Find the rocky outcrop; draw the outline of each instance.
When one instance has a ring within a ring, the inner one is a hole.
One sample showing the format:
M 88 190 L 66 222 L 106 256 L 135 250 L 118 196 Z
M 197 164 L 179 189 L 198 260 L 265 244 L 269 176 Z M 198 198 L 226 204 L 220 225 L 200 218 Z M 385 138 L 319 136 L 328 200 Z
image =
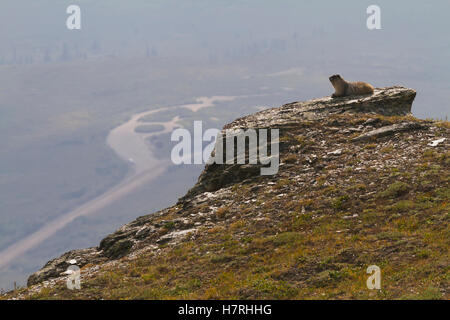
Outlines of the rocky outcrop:
M 410 122 L 392 124 L 376 117 L 377 115 L 392 116 L 410 115 L 412 103 L 416 94 L 414 90 L 396 86 L 376 89 L 373 95 L 348 97 L 333 99 L 329 97 L 303 102 L 295 102 L 240 118 L 225 126 L 223 130 L 245 128 L 271 128 L 280 130 L 280 153 L 285 162 L 279 165 L 288 166 L 290 161 L 286 154 L 295 154 L 312 143 L 318 144 L 317 151 L 306 153 L 301 161 L 305 164 L 305 177 L 313 170 L 320 170 L 330 161 L 341 158 L 345 152 L 342 146 L 326 148 L 319 145 L 326 136 L 336 135 L 350 143 L 354 137 L 357 140 L 374 139 L 410 130 L 421 129 L 427 125 Z M 90 264 L 97 264 L 121 258 L 130 255 L 139 250 L 177 243 L 185 237 L 196 233 L 199 227 L 213 226 L 217 207 L 212 206 L 212 210 L 203 212 L 199 208 L 192 211 L 182 211 L 187 207 L 196 206 L 201 209 L 202 204 L 211 203 L 230 197 L 232 193 L 229 187 L 246 180 L 261 181 L 261 183 L 253 187 L 255 191 L 274 177 L 260 177 L 260 165 L 239 164 L 227 165 L 210 164 L 205 167 L 196 184 L 186 195 L 180 199 L 178 205 L 153 214 L 141 217 L 130 223 L 103 239 L 98 247 L 71 251 L 49 262 L 40 270 L 28 278 L 28 287 L 53 278 L 61 277 L 73 261 L 80 267 Z M 336 116 L 365 114 L 366 118 L 352 125 Z M 305 141 L 291 140 L 290 135 L 301 129 Z M 164 218 L 169 213 L 174 214 L 188 212 L 171 220 Z M 308 129 L 310 124 L 315 122 L 320 129 Z
M 403 116 L 411 114 L 411 107 L 416 94 L 415 90 L 399 86 L 376 88 L 373 95 L 356 96 L 339 98 L 328 97 L 302 102 L 297 102 L 286 104 L 279 108 L 270 109 L 237 119 L 223 128 L 222 135 L 226 130 L 254 128 L 252 129 L 266 128 L 288 130 L 293 126 L 298 126 L 305 121 L 319 121 L 335 114 L 356 114 L 360 113 L 390 116 Z M 206 166 L 199 178 L 197 184 L 183 197 L 178 202 L 189 206 L 189 199 L 198 194 L 206 191 L 210 192 L 260 174 L 260 165 L 229 165 L 211 164 Z M 394 125 L 394 128 L 380 129 L 376 132 L 366 134 L 367 138 L 372 136 L 392 133 L 403 130 L 411 129 L 418 124 Z M 366 139 L 365 135 L 359 139 Z
M 40 270 L 33 274 L 28 278 L 27 285 L 30 286 L 34 284 L 40 283 L 46 280 L 63 276 L 67 270 L 69 266 L 75 264 L 80 267 L 81 267 L 89 263 L 98 263 L 106 259 L 100 255 L 100 251 L 97 250 L 97 248 L 87 248 L 89 249 L 74 250 L 68 252 L 57 258 L 50 261 Z
M 411 114 L 412 104 L 416 95 L 415 90 L 399 86 L 376 88 L 373 95 L 341 97 L 343 98 L 334 98 L 328 97 L 302 102 L 295 102 L 286 104 L 279 108 L 275 108 L 264 110 L 254 114 L 237 119 L 224 127 L 224 129 L 239 128 L 264 128 L 289 127 L 289 125 L 297 125 L 302 121 L 323 119 L 335 114 L 355 114 L 359 113 L 384 115 L 391 116 L 397 115 L 402 116 Z

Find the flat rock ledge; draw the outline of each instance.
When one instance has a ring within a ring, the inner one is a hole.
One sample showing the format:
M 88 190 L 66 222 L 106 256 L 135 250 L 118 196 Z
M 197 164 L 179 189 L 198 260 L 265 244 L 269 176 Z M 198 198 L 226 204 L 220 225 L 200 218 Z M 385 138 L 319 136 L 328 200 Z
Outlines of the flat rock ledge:
M 325 118 L 331 114 L 354 113 L 378 114 L 388 116 L 403 116 L 411 114 L 411 107 L 416 95 L 415 90 L 400 86 L 391 86 L 393 87 L 375 88 L 374 94 L 370 95 L 366 95 L 337 98 L 326 97 L 302 102 L 295 102 L 283 105 L 282 107 L 264 110 L 257 113 L 240 118 L 225 126 L 224 129 L 243 128 L 254 128 L 283 127 L 303 121 L 308 120 L 317 120 Z
M 301 102 L 293 102 L 282 106 L 261 111 L 238 119 L 224 126 L 222 133 L 226 130 L 257 128 L 266 128 L 288 130 L 306 121 L 321 121 L 334 114 L 355 114 L 360 113 L 389 116 L 403 116 L 410 115 L 413 101 L 416 95 L 415 90 L 400 86 L 391 86 L 393 87 L 376 88 L 372 95 L 365 95 L 336 98 L 327 97 Z M 260 165 L 228 165 L 208 164 L 205 168 L 194 187 L 190 189 L 186 195 L 178 200 L 178 204 L 189 205 L 189 200 L 201 193 L 214 191 L 231 184 L 247 179 L 260 173 Z M 417 124 L 406 124 L 373 133 L 373 136 L 393 133 L 400 131 L 412 129 Z M 359 138 L 363 140 L 371 137 L 368 136 Z

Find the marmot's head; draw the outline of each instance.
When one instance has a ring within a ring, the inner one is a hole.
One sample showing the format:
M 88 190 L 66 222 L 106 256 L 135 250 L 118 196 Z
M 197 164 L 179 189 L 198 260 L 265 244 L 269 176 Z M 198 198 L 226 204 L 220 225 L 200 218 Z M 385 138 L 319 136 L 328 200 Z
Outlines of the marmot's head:
M 341 81 L 343 80 L 341 76 L 338 74 L 337 74 L 330 76 L 329 79 L 332 84 L 336 83 L 337 81 Z

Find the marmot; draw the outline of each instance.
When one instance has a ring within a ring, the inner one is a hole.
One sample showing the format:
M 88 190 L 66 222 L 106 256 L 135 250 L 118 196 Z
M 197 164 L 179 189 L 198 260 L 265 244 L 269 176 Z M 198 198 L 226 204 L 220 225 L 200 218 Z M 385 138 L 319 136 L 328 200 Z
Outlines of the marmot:
M 343 79 L 340 75 L 336 74 L 337 75 L 332 75 L 329 79 L 335 89 L 335 93 L 332 94 L 331 98 L 340 97 L 354 95 L 373 94 L 374 90 L 374 87 L 368 83 L 364 82 L 348 82 Z

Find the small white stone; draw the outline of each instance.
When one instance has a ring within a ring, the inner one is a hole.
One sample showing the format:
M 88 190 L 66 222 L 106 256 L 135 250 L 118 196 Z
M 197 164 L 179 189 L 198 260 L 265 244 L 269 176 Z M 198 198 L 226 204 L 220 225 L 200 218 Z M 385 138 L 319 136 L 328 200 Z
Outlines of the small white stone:
M 443 138 L 435 140 L 428 144 L 428 146 L 430 146 L 434 147 L 438 145 L 444 141 L 446 140 L 446 138 Z
M 338 155 L 342 154 L 342 149 L 337 149 L 337 150 L 330 152 L 326 153 L 329 155 Z

